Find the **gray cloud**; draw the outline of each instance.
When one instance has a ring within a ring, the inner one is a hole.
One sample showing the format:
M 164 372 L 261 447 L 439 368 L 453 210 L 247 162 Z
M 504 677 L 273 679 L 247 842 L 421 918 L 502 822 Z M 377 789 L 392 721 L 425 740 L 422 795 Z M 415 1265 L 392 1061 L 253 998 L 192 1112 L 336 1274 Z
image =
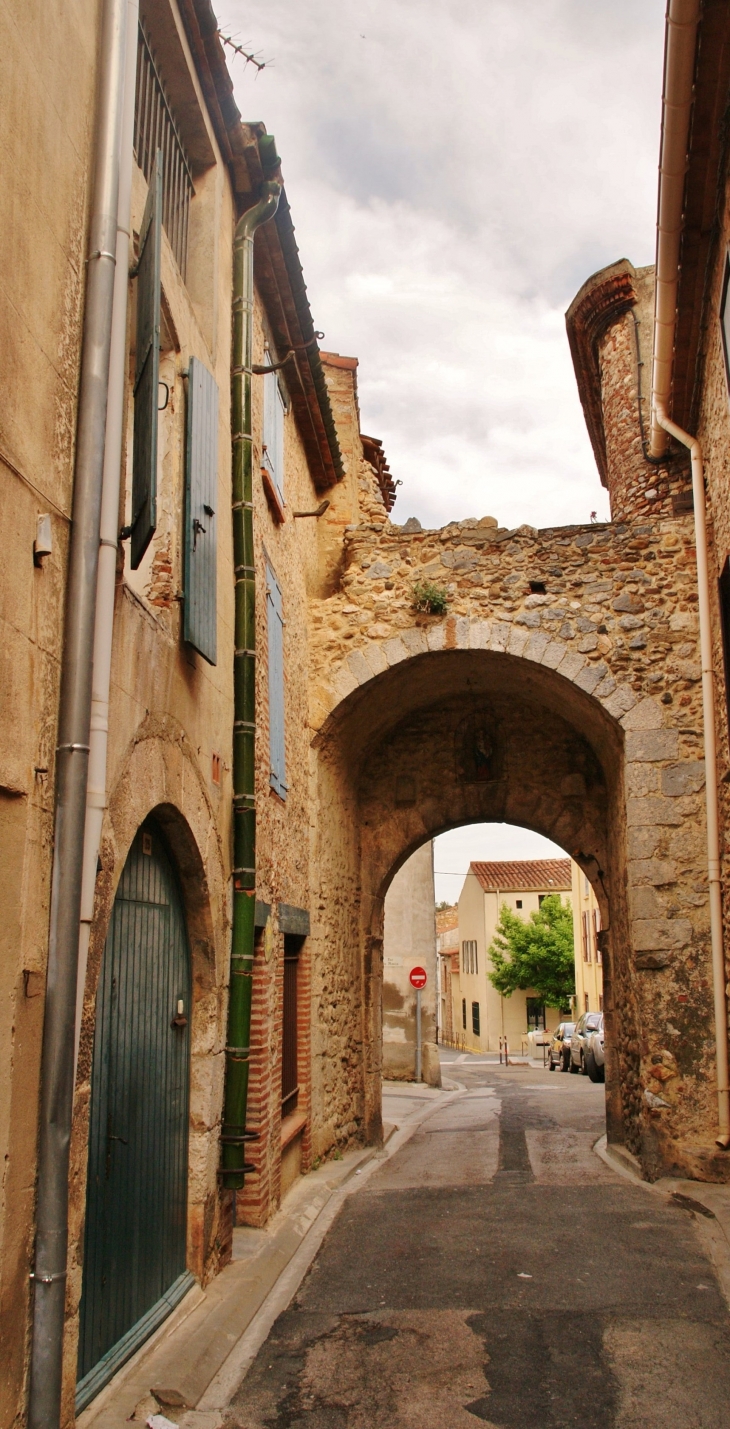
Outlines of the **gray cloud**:
M 360 357 L 359 382 L 364 429 L 383 438 L 393 472 L 403 480 L 395 519 L 415 514 L 428 524 L 489 512 L 508 524 L 586 520 L 591 509 L 608 514 L 582 420 L 565 335 L 563 311 L 589 273 L 624 254 L 638 264 L 652 262 L 663 43 L 663 0 L 530 0 L 471 3 L 427 0 L 225 0 L 219 7 L 221 21 L 274 61 L 258 79 L 232 61 L 239 106 L 246 117 L 262 119 L 277 138 L 316 324 L 326 330 L 325 345 Z

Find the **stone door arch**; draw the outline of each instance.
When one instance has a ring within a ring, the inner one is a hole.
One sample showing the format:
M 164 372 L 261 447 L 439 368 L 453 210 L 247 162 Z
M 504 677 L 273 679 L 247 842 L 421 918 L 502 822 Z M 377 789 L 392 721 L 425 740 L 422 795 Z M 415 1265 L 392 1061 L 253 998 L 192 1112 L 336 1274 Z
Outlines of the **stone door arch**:
M 606 1012 L 610 1045 L 607 1085 L 608 1133 L 640 1154 L 650 1176 L 672 1169 L 690 1175 L 713 1159 L 715 1096 L 707 905 L 703 893 L 703 772 L 669 707 L 581 657 L 568 643 L 511 623 L 464 619 L 412 626 L 386 641 L 354 650 L 329 682 L 329 709 L 313 741 L 319 815 L 315 862 L 323 920 L 320 930 L 320 1037 L 315 1053 L 315 1082 L 349 1128 L 374 1139 L 379 1133 L 379 1045 L 383 899 L 392 876 L 419 844 L 445 830 L 471 822 L 504 821 L 529 827 L 556 842 L 578 862 L 594 886 L 602 912 Z M 335 1083 L 337 1064 L 349 1070 L 339 1102 Z M 672 1074 L 662 1081 L 653 1074 L 659 1060 Z

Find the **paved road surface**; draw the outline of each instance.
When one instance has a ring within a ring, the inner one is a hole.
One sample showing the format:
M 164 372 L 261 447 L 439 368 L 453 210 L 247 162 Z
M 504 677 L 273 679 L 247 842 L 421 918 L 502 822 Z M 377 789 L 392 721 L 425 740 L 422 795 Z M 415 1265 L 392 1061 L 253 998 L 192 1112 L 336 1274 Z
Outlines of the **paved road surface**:
M 613 1173 L 591 1150 L 603 1127 L 603 1088 L 579 1078 L 523 1066 L 505 1069 L 468 1060 L 448 1069 L 467 1089 L 466 1094 L 441 1104 L 405 1146 L 347 1200 L 290 1308 L 280 1316 L 228 1411 L 230 1429 L 433 1429 L 568 1429 L 726 1429 L 730 1422 L 730 1321 L 714 1272 L 703 1252 L 692 1214 Z

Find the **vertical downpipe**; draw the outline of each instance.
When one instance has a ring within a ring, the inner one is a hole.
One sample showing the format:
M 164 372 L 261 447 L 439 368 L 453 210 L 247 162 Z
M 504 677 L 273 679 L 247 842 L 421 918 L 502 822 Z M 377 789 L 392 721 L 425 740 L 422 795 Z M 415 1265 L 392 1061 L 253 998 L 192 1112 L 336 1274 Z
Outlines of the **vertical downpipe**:
M 252 364 L 254 293 L 253 247 L 256 229 L 275 215 L 282 187 L 277 182 L 264 183 L 261 200 L 241 217 L 235 229 L 233 259 L 233 318 L 231 383 L 232 463 L 232 521 L 235 591 L 234 652 L 233 803 L 233 912 L 225 1086 L 222 1133 L 221 1186 L 236 1191 L 244 1187 L 245 1157 L 255 917 L 255 571 L 253 516 Z
M 103 6 L 87 273 L 79 387 L 72 516 L 69 549 L 56 759 L 54 850 L 41 1070 L 33 1321 L 28 1422 L 31 1429 L 56 1429 L 60 1421 L 67 1263 L 69 1150 L 72 1118 L 77 968 L 92 687 L 92 661 L 116 248 L 121 125 L 124 81 L 126 0 L 106 0 Z

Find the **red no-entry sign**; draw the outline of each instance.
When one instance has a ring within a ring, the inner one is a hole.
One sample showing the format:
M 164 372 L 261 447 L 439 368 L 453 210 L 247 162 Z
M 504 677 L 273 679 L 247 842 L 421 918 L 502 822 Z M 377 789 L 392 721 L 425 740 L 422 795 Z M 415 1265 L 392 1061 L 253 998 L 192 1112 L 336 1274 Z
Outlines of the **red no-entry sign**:
M 419 990 L 426 986 L 427 978 L 427 974 L 424 968 L 417 966 L 412 969 L 409 976 L 412 985 Z

